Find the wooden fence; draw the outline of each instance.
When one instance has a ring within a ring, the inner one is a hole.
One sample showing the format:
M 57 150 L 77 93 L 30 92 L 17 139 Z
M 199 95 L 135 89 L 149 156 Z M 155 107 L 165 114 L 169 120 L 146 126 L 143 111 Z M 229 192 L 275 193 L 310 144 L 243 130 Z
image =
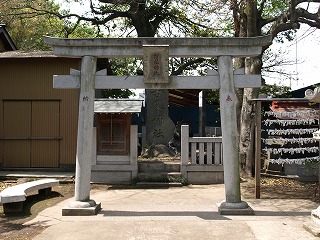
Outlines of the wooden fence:
M 189 183 L 199 184 L 218 183 L 223 183 L 223 170 L 222 147 L 222 137 L 189 137 L 189 126 L 184 124 L 181 128 L 181 172 L 182 176 L 186 178 Z

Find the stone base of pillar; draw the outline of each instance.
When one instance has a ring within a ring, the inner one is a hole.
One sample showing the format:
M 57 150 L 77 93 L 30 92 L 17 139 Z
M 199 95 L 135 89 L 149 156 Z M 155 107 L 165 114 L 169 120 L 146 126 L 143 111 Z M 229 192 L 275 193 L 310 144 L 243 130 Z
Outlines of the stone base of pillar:
M 231 203 L 223 201 L 218 206 L 218 210 L 220 215 L 254 215 L 254 211 L 246 202 L 242 201 L 238 203 Z
M 304 229 L 313 234 L 314 236 L 319 237 L 320 237 L 320 225 L 312 221 L 309 221 L 303 224 Z
M 303 224 L 304 228 L 315 236 L 318 237 L 320 237 L 320 206 L 316 209 L 311 211 L 311 220 Z
M 62 210 L 62 216 L 85 216 L 96 215 L 101 209 L 101 203 L 97 203 L 93 200 L 90 200 L 86 202 L 78 201 L 73 201 L 68 204 L 68 206 L 64 207 Z

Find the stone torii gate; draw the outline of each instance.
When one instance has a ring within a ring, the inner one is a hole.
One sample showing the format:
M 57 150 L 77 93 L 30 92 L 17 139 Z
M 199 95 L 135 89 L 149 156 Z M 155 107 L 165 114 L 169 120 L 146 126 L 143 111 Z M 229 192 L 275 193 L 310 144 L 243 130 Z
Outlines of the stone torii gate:
M 62 215 L 85 215 L 96 214 L 101 208 L 100 204 L 90 199 L 90 184 L 93 126 L 94 104 L 94 89 L 204 89 L 220 89 L 220 100 L 222 136 L 224 167 L 224 179 L 226 200 L 219 205 L 220 214 L 253 214 L 252 210 L 247 203 L 241 200 L 240 187 L 240 179 L 238 155 L 238 144 L 235 88 L 257 88 L 261 86 L 261 75 L 245 75 L 243 70 L 233 72 L 233 58 L 257 56 L 261 54 L 262 46 L 271 45 L 271 36 L 251 38 L 106 38 L 84 39 L 64 39 L 44 37 L 45 43 L 51 45 L 55 54 L 64 57 L 82 58 L 81 71 L 71 70 L 70 75 L 54 76 L 54 88 L 80 88 L 77 146 L 75 192 L 75 200 L 62 210 Z M 206 76 L 168 76 L 168 57 L 218 57 L 218 71 Z M 128 57 L 144 58 L 144 76 L 107 76 L 105 69 L 96 73 L 96 64 L 97 58 L 125 58 Z

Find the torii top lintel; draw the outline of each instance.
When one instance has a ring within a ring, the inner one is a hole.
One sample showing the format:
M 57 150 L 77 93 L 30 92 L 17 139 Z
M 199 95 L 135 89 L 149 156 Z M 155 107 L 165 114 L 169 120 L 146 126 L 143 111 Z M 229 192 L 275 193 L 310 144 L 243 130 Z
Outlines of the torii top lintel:
M 52 46 L 55 54 L 60 56 L 71 57 L 94 56 L 100 58 L 111 57 L 115 58 L 136 57 L 143 57 L 143 46 L 151 45 L 156 46 L 169 46 L 169 57 L 214 57 L 221 56 L 244 57 L 250 57 L 260 55 L 263 48 L 261 47 L 270 45 L 272 41 L 272 37 L 269 35 L 267 36 L 244 38 L 92 38 L 74 39 L 56 38 L 45 36 L 43 41 L 47 44 Z

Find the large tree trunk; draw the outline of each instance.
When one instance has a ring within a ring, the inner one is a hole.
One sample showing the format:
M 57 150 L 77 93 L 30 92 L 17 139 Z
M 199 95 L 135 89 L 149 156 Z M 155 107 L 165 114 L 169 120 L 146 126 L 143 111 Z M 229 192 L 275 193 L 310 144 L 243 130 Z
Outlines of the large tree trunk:
M 247 99 L 243 101 L 241 112 L 240 138 L 239 147 L 239 158 L 241 170 L 241 175 L 245 177 L 249 177 L 253 176 L 253 172 L 254 166 L 253 164 L 254 160 L 254 142 L 255 144 L 254 137 L 254 129 L 255 111 L 255 107 L 253 103 L 246 100 L 249 99 L 256 98 L 258 90 L 257 89 L 247 88 L 244 91 L 243 99 Z
M 240 127 L 239 150 L 239 158 L 242 176 L 247 177 L 253 176 L 254 158 L 254 129 L 255 111 L 255 107 L 253 102 L 248 102 L 248 99 L 257 98 L 259 94 L 259 89 L 246 88 L 243 92 L 243 98 L 241 112 Z M 246 27 L 247 37 L 254 37 L 260 35 L 260 31 L 257 26 L 258 19 L 257 14 L 258 14 L 256 2 L 255 0 L 247 0 L 246 3 L 245 13 L 246 19 Z M 245 74 L 260 74 L 262 65 L 261 56 L 258 57 L 247 58 L 245 62 Z
M 244 89 L 243 88 L 240 88 L 236 89 L 236 106 L 237 116 L 240 116 L 241 116 L 241 112 L 243 100 Z M 240 69 L 245 67 L 245 63 L 244 58 L 235 58 L 234 61 L 234 68 L 235 70 Z M 237 122 L 238 136 L 240 136 L 240 132 L 241 120 L 239 117 L 237 118 Z M 240 139 L 240 137 L 238 138 Z
M 255 106 L 253 102 L 248 102 L 248 98 L 249 99 L 257 98 L 259 94 L 259 88 L 246 88 L 244 90 L 242 106 L 241 112 L 240 129 L 239 157 L 242 175 L 245 176 L 249 176 L 249 177 L 253 176 L 254 150 L 254 136 L 255 110 L 256 112 Z M 260 74 L 261 70 L 261 57 L 256 57 L 254 58 L 250 58 L 246 59 L 246 68 L 245 72 L 248 74 Z

